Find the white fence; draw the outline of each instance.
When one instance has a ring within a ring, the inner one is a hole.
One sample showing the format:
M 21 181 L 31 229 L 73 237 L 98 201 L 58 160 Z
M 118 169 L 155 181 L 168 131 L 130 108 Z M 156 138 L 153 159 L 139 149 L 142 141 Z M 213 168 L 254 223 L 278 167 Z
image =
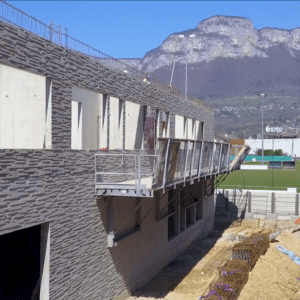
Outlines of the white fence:
M 215 189 L 215 203 L 216 213 L 224 216 L 228 218 L 253 218 L 257 215 L 273 218 L 278 217 L 284 217 L 290 219 L 296 218 L 300 216 L 299 199 L 299 193 L 292 193 L 287 191 L 269 190 L 247 190 L 225 189 Z

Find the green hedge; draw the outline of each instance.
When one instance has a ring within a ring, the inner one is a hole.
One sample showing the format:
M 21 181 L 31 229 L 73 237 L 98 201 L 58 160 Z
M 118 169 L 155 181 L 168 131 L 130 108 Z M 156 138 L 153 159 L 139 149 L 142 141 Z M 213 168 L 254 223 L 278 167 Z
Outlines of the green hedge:
M 283 156 L 284 154 L 282 150 L 283 149 L 278 149 L 274 151 L 271 149 L 268 149 L 264 150 L 264 156 Z M 262 152 L 262 149 L 258 149 L 256 153 L 257 155 L 261 156 Z

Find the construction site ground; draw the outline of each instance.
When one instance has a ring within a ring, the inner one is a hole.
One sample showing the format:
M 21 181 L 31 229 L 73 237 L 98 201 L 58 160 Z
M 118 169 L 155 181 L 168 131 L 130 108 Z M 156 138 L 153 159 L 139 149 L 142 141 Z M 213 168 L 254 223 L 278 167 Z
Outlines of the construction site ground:
M 253 233 L 282 231 L 274 242 L 270 243 L 270 246 L 266 253 L 259 258 L 256 264 L 250 273 L 248 281 L 242 290 L 238 298 L 240 300 L 300 300 L 300 280 L 300 266 L 295 263 L 289 256 L 279 251 L 275 246 L 280 245 L 300 257 L 300 230 L 292 233 L 295 223 L 291 221 L 279 221 L 252 219 L 234 223 L 231 227 L 217 223 L 215 225 L 215 230 L 208 235 L 205 239 L 198 239 L 191 244 L 187 249 L 173 260 L 164 268 L 149 282 L 141 289 L 137 291 L 127 299 L 132 300 L 136 299 L 143 300 L 147 299 L 190 300 L 198 300 L 200 296 L 207 295 L 209 290 L 209 285 L 213 280 L 218 278 L 218 271 L 231 256 L 231 249 L 238 241 L 233 239 L 240 233 L 245 232 L 246 238 Z

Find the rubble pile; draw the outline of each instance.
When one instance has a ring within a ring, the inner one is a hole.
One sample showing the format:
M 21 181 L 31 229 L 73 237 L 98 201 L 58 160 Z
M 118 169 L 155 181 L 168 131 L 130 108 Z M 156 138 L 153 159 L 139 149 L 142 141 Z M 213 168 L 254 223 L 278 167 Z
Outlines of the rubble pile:
M 249 271 L 251 271 L 261 255 L 265 254 L 270 245 L 269 237 L 269 233 L 253 233 L 250 237 L 244 238 L 242 242 L 235 244 L 232 249 L 232 259 L 228 260 L 224 266 L 219 271 L 218 277 L 214 279 L 209 286 L 209 291 L 204 295 L 198 299 L 221 300 L 233 300 L 237 299 L 241 291 L 248 280 L 249 275 Z M 237 237 L 239 240 L 239 235 Z

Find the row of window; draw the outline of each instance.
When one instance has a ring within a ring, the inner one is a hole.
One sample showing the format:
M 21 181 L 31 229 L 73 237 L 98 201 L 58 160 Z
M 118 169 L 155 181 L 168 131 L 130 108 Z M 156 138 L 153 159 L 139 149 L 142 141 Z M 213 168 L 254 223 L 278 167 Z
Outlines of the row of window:
M 88 149 L 93 150 L 107 147 L 114 149 L 122 148 L 129 149 L 145 149 L 145 131 L 150 126 L 155 126 L 153 137 L 155 141 L 159 137 L 170 137 L 170 113 L 156 109 L 155 125 L 148 117 L 149 113 L 149 107 L 126 101 L 85 89 L 73 86 L 72 91 L 71 114 L 71 149 Z M 4 65 L 0 65 L 0 148 L 5 149 L 52 149 L 52 126 L 51 122 L 52 116 L 52 80 L 48 78 Z M 175 115 L 175 138 L 188 139 L 203 139 L 203 123 L 186 117 Z
M 180 203 L 177 202 L 177 199 L 174 199 L 173 194 L 173 190 L 171 189 L 168 194 L 168 240 L 170 240 L 177 236 L 195 223 L 203 218 L 203 202 L 204 190 L 201 190 L 202 194 L 198 195 L 195 197 L 184 197 L 181 192 Z M 185 189 L 182 190 L 185 191 Z

